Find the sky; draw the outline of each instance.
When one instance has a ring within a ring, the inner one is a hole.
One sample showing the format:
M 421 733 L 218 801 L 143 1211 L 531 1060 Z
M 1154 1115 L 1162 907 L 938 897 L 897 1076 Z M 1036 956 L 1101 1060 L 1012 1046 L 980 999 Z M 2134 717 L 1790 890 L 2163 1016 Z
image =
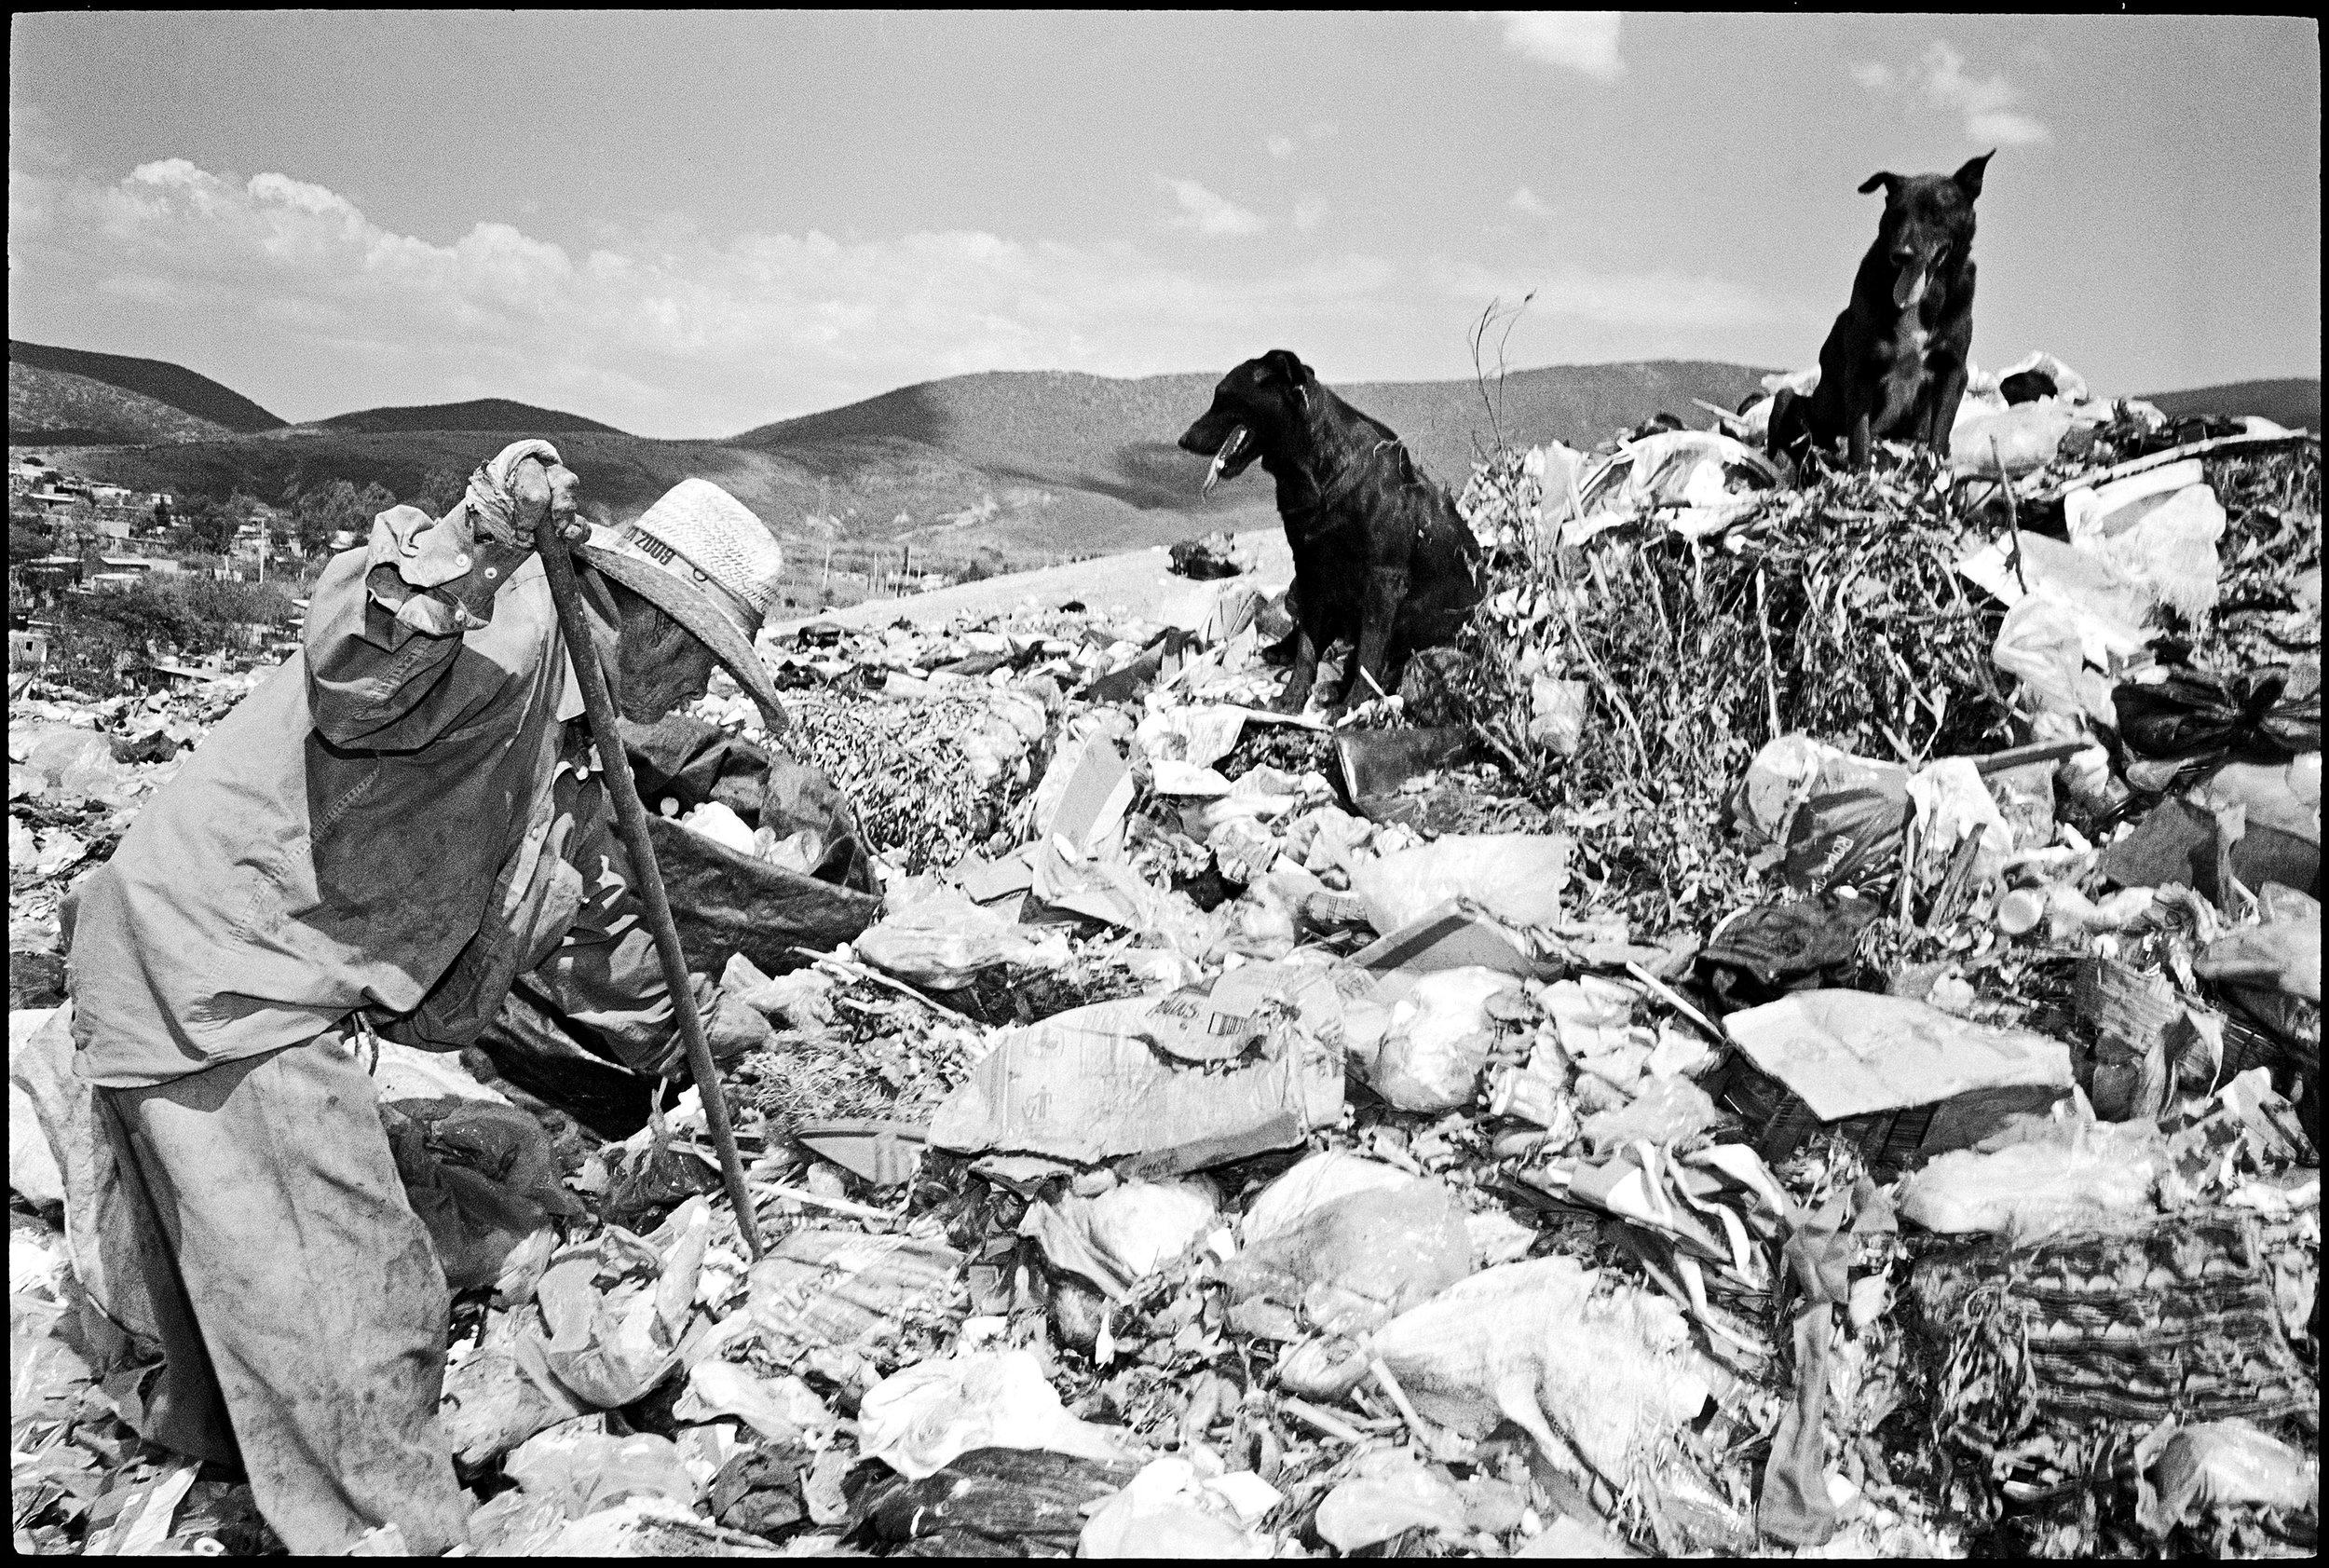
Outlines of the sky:
M 512 396 L 661 437 L 716 437 L 944 375 L 997 369 L 1217 373 L 1273 347 L 1293 348 L 1329 382 L 1468 377 L 1471 326 L 1491 304 L 1529 301 L 1503 347 L 1511 367 L 1682 357 L 1788 368 L 1814 363 L 1882 206 L 1855 188 L 1873 172 L 1946 170 L 1995 147 L 1981 199 L 1974 360 L 1993 366 L 2044 348 L 2118 395 L 2321 371 L 2321 41 L 2310 19 L 1454 13 L 170 13 L 11 17 L 8 277 L 11 336 L 187 364 L 297 422 L 370 406 Z

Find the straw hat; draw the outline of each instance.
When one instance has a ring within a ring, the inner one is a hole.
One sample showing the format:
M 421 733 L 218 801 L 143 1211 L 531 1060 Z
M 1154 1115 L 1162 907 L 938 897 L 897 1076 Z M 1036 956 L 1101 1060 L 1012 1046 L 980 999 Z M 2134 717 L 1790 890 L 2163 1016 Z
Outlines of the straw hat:
M 670 490 L 633 525 L 628 542 L 670 574 L 709 594 L 748 639 L 756 635 L 770 610 L 778 603 L 783 552 L 760 520 L 730 494 L 704 480 L 690 477 Z
M 623 535 L 594 526 L 581 554 L 596 570 L 654 604 L 707 647 L 755 700 L 771 734 L 787 725 L 766 669 L 750 645 L 777 597 L 783 558 L 775 541 L 754 513 L 720 487 L 700 479 L 688 479 L 666 494 Z

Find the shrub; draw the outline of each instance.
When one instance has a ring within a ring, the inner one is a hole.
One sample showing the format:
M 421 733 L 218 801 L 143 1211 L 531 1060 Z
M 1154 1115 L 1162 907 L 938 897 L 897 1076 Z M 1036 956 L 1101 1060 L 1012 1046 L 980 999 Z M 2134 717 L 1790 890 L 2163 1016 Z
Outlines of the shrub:
M 89 693 L 106 695 L 136 687 L 128 673 L 152 657 L 198 659 L 213 652 L 243 648 L 246 626 L 286 627 L 294 612 L 291 594 L 278 583 L 255 584 L 172 576 L 145 579 L 125 588 L 65 595 L 57 611 L 58 629 L 50 648 L 50 678 Z

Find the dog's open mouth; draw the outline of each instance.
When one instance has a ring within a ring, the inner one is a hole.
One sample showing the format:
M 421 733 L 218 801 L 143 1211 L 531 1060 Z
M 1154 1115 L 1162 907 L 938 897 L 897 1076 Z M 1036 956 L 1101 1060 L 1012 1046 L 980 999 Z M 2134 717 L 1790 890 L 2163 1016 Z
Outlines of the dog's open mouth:
M 1251 460 L 1246 454 L 1251 443 L 1250 433 L 1246 426 L 1234 426 L 1214 455 L 1200 494 L 1208 494 L 1222 479 L 1234 479 Z
M 1930 267 L 1922 262 L 1912 262 L 1897 268 L 1893 290 L 1893 300 L 1897 308 L 1905 309 L 1917 306 L 1925 294 Z

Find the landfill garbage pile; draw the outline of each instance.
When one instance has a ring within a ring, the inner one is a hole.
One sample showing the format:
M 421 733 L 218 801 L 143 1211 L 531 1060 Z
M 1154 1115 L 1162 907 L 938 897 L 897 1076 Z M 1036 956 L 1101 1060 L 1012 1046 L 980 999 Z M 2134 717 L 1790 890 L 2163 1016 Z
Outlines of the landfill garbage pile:
M 593 1128 L 497 1074 L 489 1057 L 383 1050 L 380 1084 L 401 1171 L 458 1284 L 443 1411 L 481 1555 L 1625 1556 L 1641 1553 L 2310 1555 L 2318 1544 L 2320 450 L 2311 438 L 2228 427 L 2171 431 L 2130 405 L 2091 406 L 2057 363 L 2044 393 L 1977 416 L 2082 413 L 2036 460 L 1955 464 L 1884 448 L 1873 472 L 1800 484 L 1736 438 L 1661 427 L 1592 453 L 1502 453 L 1474 472 L 1463 503 L 1496 576 L 1464 646 L 1426 663 L 1447 712 L 1396 698 L 1277 715 L 1283 584 L 1205 578 L 1165 620 L 1035 604 L 972 626 L 810 631 L 763 648 L 795 721 L 783 741 L 851 795 L 882 882 L 880 914 L 848 941 L 701 955 L 768 1028 L 725 1083 L 756 1203 L 756 1258 L 718 1182 L 699 1092 L 662 1096 L 636 1130 Z M 56 954 L 55 902 L 233 694 L 99 704 L 35 689 L 11 708 L 11 1366 L 15 1542 L 25 1552 L 268 1549 L 247 1488 L 138 1438 L 135 1365 L 80 1304 L 36 1104 L 58 1080 L 62 997 L 21 961 Z M 798 850 L 699 805 L 665 826 L 773 865 Z M 717 692 L 693 716 L 751 740 L 751 705 Z

